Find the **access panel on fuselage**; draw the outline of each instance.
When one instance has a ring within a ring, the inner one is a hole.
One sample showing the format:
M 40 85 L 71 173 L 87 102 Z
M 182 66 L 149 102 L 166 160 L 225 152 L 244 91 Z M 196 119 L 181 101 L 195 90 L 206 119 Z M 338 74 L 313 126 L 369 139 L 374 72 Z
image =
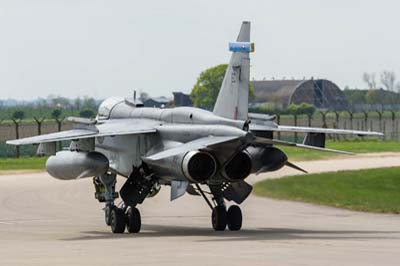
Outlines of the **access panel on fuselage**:
M 145 155 L 151 149 L 155 146 L 160 144 L 159 136 L 155 133 L 148 134 L 125 135 L 117 136 L 96 138 L 96 151 L 103 153 L 109 160 L 110 164 L 110 168 L 125 176 L 129 176 L 132 170 L 132 166 L 140 166 L 142 162 L 141 157 Z

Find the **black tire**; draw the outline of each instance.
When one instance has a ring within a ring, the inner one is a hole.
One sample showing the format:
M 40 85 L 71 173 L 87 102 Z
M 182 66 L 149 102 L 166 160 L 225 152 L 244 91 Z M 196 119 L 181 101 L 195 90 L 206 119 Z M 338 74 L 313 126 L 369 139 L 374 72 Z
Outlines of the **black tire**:
M 229 230 L 233 231 L 237 231 L 241 229 L 242 225 L 242 213 L 240 207 L 236 205 L 233 205 L 229 207 L 227 214 L 227 221 Z
M 211 217 L 213 229 L 216 231 L 221 231 L 225 230 L 227 223 L 227 215 L 226 208 L 223 206 L 218 206 L 214 208 L 212 212 L 212 217 Z
M 117 233 L 119 234 L 124 232 L 125 230 L 125 215 L 124 210 L 116 207 L 114 209 L 113 207 L 110 213 L 110 223 L 111 229 L 113 233 Z
M 106 206 L 104 212 L 105 210 L 105 221 L 106 225 L 110 226 L 111 224 L 111 210 L 115 207 L 112 205 L 108 205 L 110 206 Z
M 141 217 L 140 213 L 138 209 L 134 207 L 133 207 L 128 210 L 126 222 L 127 230 L 130 233 L 139 233 L 139 232 L 141 228 Z

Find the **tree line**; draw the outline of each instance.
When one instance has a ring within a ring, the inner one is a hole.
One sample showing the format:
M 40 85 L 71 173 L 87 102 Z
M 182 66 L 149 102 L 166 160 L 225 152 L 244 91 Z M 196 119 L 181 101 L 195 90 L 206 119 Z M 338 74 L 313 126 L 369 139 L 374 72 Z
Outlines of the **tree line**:
M 394 71 L 385 70 L 380 73 L 379 78 L 377 78 L 377 74 L 372 72 L 371 73 L 365 72 L 362 77 L 363 82 L 365 83 L 366 89 L 352 89 L 346 86 L 344 90 L 345 95 L 351 106 L 358 105 L 365 105 L 369 104 L 374 105 L 396 105 L 400 104 L 400 81 L 397 80 L 397 77 Z
M 62 117 L 77 116 L 90 118 L 95 116 L 100 101 L 93 98 L 86 97 L 82 98 L 70 99 L 62 97 L 54 97 L 50 96 L 46 99 L 41 98 L 28 102 L 20 102 L 9 100 L 0 100 L 0 121 L 18 119 L 32 120 L 59 119 Z

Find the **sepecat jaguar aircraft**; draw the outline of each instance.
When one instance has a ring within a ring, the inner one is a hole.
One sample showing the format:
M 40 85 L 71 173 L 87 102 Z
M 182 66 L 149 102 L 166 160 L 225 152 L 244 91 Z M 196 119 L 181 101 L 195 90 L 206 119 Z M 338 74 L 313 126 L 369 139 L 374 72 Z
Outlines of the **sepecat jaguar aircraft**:
M 377 132 L 357 131 L 321 128 L 282 126 L 275 123 L 273 117 L 265 115 L 248 113 L 248 105 L 250 61 L 250 53 L 254 51 L 254 44 L 250 42 L 250 22 L 243 22 L 237 40 L 228 45 L 232 54 L 213 112 L 191 107 L 168 108 L 162 109 L 144 107 L 136 98 L 128 99 L 114 97 L 107 99 L 100 105 L 96 119 L 68 118 L 75 125 L 72 130 L 9 141 L 7 143 L 13 145 L 38 144 L 38 155 L 51 155 L 46 162 L 46 169 L 51 176 L 65 180 L 93 177 L 96 200 L 105 203 L 105 223 L 110 226 L 113 233 L 122 233 L 126 230 L 130 233 L 138 233 L 141 228 L 141 218 L 138 206 L 146 199 L 155 196 L 163 185 L 171 186 L 170 199 L 174 200 L 187 193 L 191 195 L 201 195 L 212 210 L 211 221 L 214 230 L 240 230 L 242 225 L 242 213 L 238 205 L 233 204 L 227 209 L 226 202 L 242 203 L 252 191 L 252 186 L 245 181 L 249 175 L 275 171 L 285 166 L 306 172 L 289 161 L 287 155 L 275 145 L 295 146 L 299 148 L 332 152 L 349 153 L 325 148 L 325 134 L 353 134 L 363 136 L 382 136 Z M 274 139 L 274 132 L 299 132 L 305 135 L 302 144 Z M 126 180 L 120 190 L 116 191 L 116 175 L 124 176 Z M 58 143 L 62 141 L 69 141 L 70 146 L 57 152 Z M 119 196 L 123 201 L 119 204 L 113 204 Z

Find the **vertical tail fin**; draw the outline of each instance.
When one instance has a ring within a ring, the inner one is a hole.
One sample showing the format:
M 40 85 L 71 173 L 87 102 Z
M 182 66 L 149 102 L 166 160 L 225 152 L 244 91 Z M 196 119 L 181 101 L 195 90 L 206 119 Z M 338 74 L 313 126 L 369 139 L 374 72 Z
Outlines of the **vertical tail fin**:
M 217 115 L 230 119 L 247 120 L 248 116 L 248 104 L 250 64 L 249 52 L 252 52 L 254 48 L 253 44 L 250 44 L 250 22 L 245 21 L 242 24 L 236 43 L 230 43 L 230 51 L 233 52 L 227 69 L 224 78 L 213 112 Z

